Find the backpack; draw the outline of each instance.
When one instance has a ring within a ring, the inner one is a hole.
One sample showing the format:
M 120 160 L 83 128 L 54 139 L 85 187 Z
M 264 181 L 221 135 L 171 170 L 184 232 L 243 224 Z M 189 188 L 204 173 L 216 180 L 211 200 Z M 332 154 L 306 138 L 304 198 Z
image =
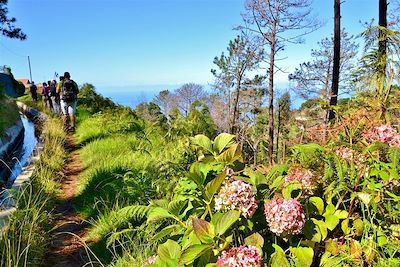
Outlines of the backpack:
M 73 81 L 71 80 L 66 80 L 68 81 L 64 81 L 62 85 L 62 100 L 67 102 L 71 102 L 75 100 L 76 98 L 76 87 Z

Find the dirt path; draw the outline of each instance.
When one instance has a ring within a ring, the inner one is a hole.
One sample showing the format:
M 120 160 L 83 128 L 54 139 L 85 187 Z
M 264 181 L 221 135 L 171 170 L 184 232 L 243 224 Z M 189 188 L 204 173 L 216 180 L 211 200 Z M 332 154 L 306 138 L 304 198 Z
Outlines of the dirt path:
M 64 177 L 62 181 L 62 189 L 63 193 L 60 199 L 60 202 L 53 212 L 55 219 L 53 222 L 53 229 L 51 241 L 44 266 L 61 267 L 80 267 L 86 264 L 85 257 L 86 253 L 83 242 L 81 239 L 85 234 L 87 229 L 87 225 L 75 212 L 72 205 L 75 196 L 76 188 L 78 181 L 78 175 L 82 170 L 82 164 L 77 153 L 78 148 L 76 144 L 73 136 L 69 135 L 67 138 L 67 146 L 68 158 L 64 167 Z

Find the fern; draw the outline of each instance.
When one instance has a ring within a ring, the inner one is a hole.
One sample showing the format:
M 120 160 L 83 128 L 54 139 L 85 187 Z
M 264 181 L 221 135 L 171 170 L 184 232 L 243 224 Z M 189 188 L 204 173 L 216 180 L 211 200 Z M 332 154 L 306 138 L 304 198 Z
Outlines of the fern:
M 398 166 L 400 162 L 400 149 L 395 147 L 391 148 L 390 148 L 388 152 L 388 157 L 392 163 L 396 166 Z
M 90 230 L 86 238 L 88 240 L 97 240 L 102 238 L 112 232 L 127 226 L 130 223 L 136 223 L 136 225 L 142 224 L 145 220 L 152 208 L 147 206 L 137 205 L 128 206 L 118 210 L 114 210 L 109 213 L 102 216 L 96 221 Z
M 324 157 L 324 151 L 325 149 L 321 146 L 317 144 L 311 144 L 305 144 L 297 145 L 292 147 L 292 157 L 291 157 L 293 162 L 297 162 L 302 166 L 308 169 L 312 169 L 317 170 L 320 166 L 321 161 Z

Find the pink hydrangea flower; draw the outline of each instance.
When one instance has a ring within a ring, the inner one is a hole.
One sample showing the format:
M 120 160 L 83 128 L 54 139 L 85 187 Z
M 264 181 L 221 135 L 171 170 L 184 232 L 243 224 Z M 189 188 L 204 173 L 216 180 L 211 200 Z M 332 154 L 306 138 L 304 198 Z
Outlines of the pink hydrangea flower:
M 285 185 L 289 184 L 292 181 L 298 181 L 301 185 L 302 189 L 305 193 L 310 195 L 312 194 L 315 187 L 314 184 L 312 171 L 298 167 L 294 167 L 290 169 L 289 173 L 285 178 Z
M 353 160 L 355 155 L 355 151 L 347 147 L 343 147 L 336 150 L 336 154 L 340 157 L 346 160 Z
M 361 168 L 363 165 L 363 164 L 367 159 L 365 156 L 358 152 L 347 147 L 343 147 L 336 150 L 336 154 L 343 159 L 347 161 L 353 161 L 355 164 L 357 168 Z
M 227 249 L 222 252 L 221 256 L 218 257 L 217 264 L 220 267 L 259 267 L 263 266 L 262 262 L 262 258 L 259 250 L 255 246 L 251 246 L 241 245 L 239 248 L 235 247 Z
M 364 138 L 371 142 L 378 141 L 389 144 L 390 146 L 399 147 L 400 147 L 400 135 L 398 134 L 396 129 L 389 125 L 381 125 L 373 128 L 370 132 L 362 134 Z
M 142 266 L 143 267 L 148 265 L 153 264 L 155 263 L 157 259 L 157 255 L 152 255 L 154 256 L 151 256 L 145 260 Z
M 240 180 L 236 181 L 227 181 L 221 188 L 215 200 L 215 210 L 220 211 L 225 211 L 237 209 L 241 211 L 246 218 L 251 217 L 254 213 L 258 207 L 256 201 L 252 186 Z
M 265 216 L 271 231 L 278 236 L 283 233 L 290 234 L 300 234 L 304 226 L 305 220 L 305 215 L 301 203 L 297 200 L 292 198 L 287 200 L 283 198 L 278 198 L 272 200 L 265 204 L 264 209 Z

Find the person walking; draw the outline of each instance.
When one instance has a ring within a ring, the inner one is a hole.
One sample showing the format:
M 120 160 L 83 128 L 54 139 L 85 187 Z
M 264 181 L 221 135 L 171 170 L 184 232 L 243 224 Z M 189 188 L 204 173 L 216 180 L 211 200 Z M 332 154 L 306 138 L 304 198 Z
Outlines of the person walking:
M 74 132 L 75 130 L 76 117 L 75 117 L 77 102 L 77 96 L 79 92 L 78 86 L 75 81 L 71 80 L 69 72 L 65 72 L 63 78 L 62 85 L 58 87 L 61 99 L 61 109 L 63 113 L 64 124 L 68 130 Z M 68 128 L 68 119 L 70 120 Z
M 57 94 L 56 81 L 52 80 L 54 81 L 49 82 L 50 86 L 49 87 L 49 91 L 51 102 L 53 106 L 53 112 L 56 113 L 60 113 L 60 106 L 59 102 L 57 98 Z
M 34 83 L 34 81 L 32 81 L 29 86 L 30 94 L 32 98 L 33 101 L 36 102 L 37 102 L 38 98 L 37 91 L 37 87 Z
M 42 85 L 42 95 L 43 101 L 46 107 L 50 109 L 51 109 L 51 105 L 50 104 L 51 102 L 49 93 L 49 89 L 46 82 L 43 82 Z

